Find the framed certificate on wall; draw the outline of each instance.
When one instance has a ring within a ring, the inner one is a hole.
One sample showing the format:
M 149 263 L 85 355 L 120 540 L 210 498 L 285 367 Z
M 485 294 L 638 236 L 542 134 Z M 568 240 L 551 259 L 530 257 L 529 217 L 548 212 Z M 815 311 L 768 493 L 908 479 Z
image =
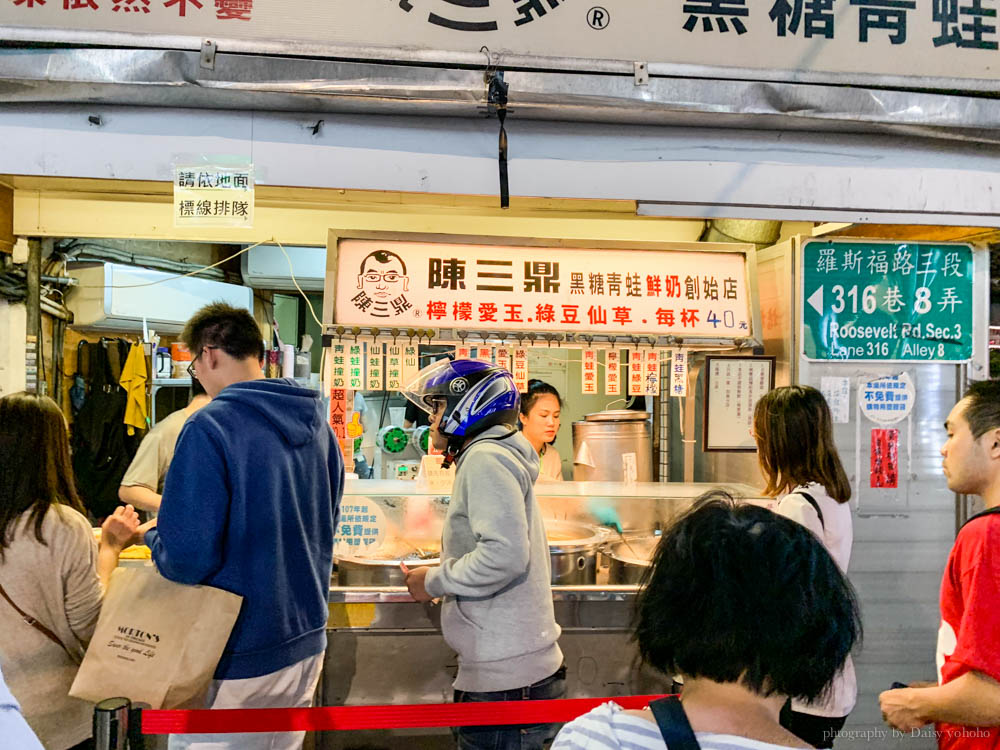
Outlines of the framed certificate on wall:
M 754 408 L 758 400 L 766 393 L 774 388 L 775 368 L 775 356 L 707 356 L 705 367 L 705 390 L 703 424 L 703 451 L 756 451 L 756 443 L 751 434 Z

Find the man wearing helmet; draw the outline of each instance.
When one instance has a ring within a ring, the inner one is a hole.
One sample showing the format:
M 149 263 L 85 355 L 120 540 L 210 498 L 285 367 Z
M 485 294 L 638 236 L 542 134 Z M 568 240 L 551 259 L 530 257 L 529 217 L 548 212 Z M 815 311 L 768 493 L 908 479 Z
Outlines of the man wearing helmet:
M 565 693 L 565 675 L 552 602 L 550 560 L 543 521 L 532 489 L 540 468 L 536 451 L 515 428 L 520 398 L 509 372 L 485 362 L 472 360 L 442 360 L 422 370 L 403 394 L 431 416 L 430 435 L 436 448 L 445 452 L 444 467 L 456 463 L 456 475 L 442 539 L 442 565 L 437 568 L 419 567 L 407 573 L 407 585 L 415 600 L 443 599 L 441 625 L 445 641 L 459 653 L 459 669 L 454 685 L 456 703 L 559 698 Z M 456 732 L 459 750 L 486 748 L 540 748 L 556 734 L 556 724 L 509 727 L 460 727 Z

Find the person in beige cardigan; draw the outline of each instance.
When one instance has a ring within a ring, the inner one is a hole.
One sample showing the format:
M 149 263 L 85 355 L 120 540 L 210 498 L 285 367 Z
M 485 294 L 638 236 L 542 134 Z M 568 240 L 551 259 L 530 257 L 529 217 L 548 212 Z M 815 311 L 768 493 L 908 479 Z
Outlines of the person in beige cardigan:
M 76 491 L 70 461 L 66 422 L 56 403 L 45 396 L 17 392 L 0 399 L 0 664 L 10 691 L 21 706 L 25 719 L 47 750 L 90 749 L 93 705 L 68 696 L 76 670 L 95 628 L 105 587 L 118 561 L 119 553 L 130 541 L 138 525 L 138 516 L 131 506 L 120 507 L 104 523 L 99 547 Z

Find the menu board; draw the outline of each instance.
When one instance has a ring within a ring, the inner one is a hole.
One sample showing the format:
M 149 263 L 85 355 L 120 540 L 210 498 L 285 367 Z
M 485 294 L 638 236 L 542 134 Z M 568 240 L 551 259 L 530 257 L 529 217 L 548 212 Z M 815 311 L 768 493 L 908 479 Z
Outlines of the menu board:
M 750 356 L 707 356 L 705 368 L 704 430 L 703 451 L 756 451 L 756 444 L 751 434 L 754 406 L 763 395 L 774 388 L 775 357 Z

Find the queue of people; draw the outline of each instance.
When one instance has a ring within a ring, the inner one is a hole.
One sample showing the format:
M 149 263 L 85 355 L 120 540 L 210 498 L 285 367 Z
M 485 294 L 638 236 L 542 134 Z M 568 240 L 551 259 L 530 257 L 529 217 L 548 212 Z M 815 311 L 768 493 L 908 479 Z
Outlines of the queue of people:
M 243 596 L 243 607 L 203 703 L 206 708 L 290 708 L 310 705 L 322 666 L 333 543 L 344 479 L 342 458 L 315 391 L 261 376 L 264 351 L 259 328 L 248 312 L 214 303 L 196 313 L 181 336 L 193 354 L 192 372 L 207 392 L 202 404 L 184 415 L 165 479 L 158 517 L 143 524 L 132 505 L 123 506 L 104 522 L 98 544 L 73 487 L 65 420 L 55 403 L 43 396 L 16 394 L 0 399 L 0 666 L 14 701 L 0 685 L 0 720 L 21 733 L 20 713 L 47 749 L 89 748 L 91 706 L 68 696 L 69 685 L 96 624 L 104 591 L 123 547 L 144 540 L 161 575 L 178 583 L 211 585 Z M 846 577 L 853 538 L 849 484 L 833 443 L 832 418 L 821 393 L 804 385 L 770 391 L 755 407 L 752 430 L 768 495 L 776 497 L 775 513 L 711 492 L 663 535 L 640 596 L 635 638 L 647 663 L 683 682 L 682 699 L 636 713 L 607 704 L 566 725 L 468 727 L 456 730 L 458 748 L 557 748 L 664 748 L 664 737 L 707 750 L 832 746 L 857 698 L 857 686 L 850 654 L 862 633 L 856 597 Z M 408 570 L 405 583 L 416 601 L 442 600 L 442 635 L 460 657 L 453 698 L 458 703 L 563 698 L 566 673 L 551 596 L 548 545 L 534 487 L 547 462 L 550 479 L 562 478 L 554 443 L 562 402 L 555 388 L 535 380 L 522 398 L 507 371 L 478 360 L 443 360 L 423 369 L 404 394 L 429 420 L 433 443 L 457 473 L 443 533 L 441 567 Z M 966 523 L 955 542 L 942 585 L 937 682 L 884 692 L 879 699 L 886 722 L 902 731 L 936 722 L 942 748 L 1000 748 L 1000 657 L 994 643 L 1000 628 L 1000 566 L 996 536 L 1000 531 L 1000 382 L 975 383 L 949 416 L 942 456 L 950 489 L 983 497 L 988 510 Z M 303 732 L 231 736 L 171 736 L 170 748 L 300 748 Z M 135 486 L 157 494 L 151 468 Z

